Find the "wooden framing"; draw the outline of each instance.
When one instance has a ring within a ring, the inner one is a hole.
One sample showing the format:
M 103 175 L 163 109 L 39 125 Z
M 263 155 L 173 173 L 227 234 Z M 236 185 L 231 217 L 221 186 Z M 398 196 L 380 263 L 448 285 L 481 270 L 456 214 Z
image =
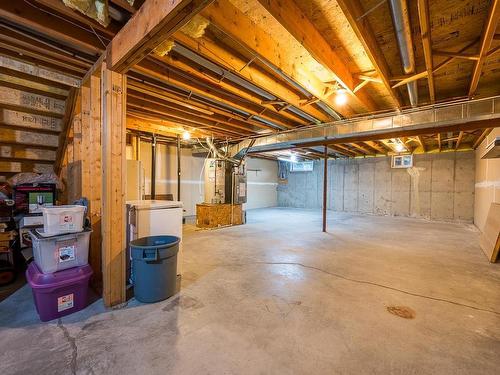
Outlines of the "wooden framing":
M 354 93 L 355 83 L 354 78 L 346 64 L 342 60 L 323 37 L 313 24 L 303 13 L 293 0 L 287 0 L 282 2 L 267 0 L 258 0 L 270 13 L 294 38 L 298 40 L 309 53 L 319 62 L 333 73 L 337 82 L 345 89 L 354 96 L 367 111 L 375 111 L 376 107 L 372 99 L 362 92 Z
M 267 64 L 270 64 L 285 75 L 291 80 L 297 83 L 302 87 L 307 89 L 312 95 L 324 101 L 327 105 L 346 116 L 353 114 L 349 108 L 336 108 L 332 101 L 324 97 L 324 91 L 325 85 L 312 75 L 304 71 L 299 71 L 293 63 L 293 59 L 285 48 L 276 48 L 277 42 L 255 24 L 237 8 L 227 0 L 215 0 L 211 6 L 206 8 L 201 14 L 210 21 L 211 24 L 242 46 L 255 54 L 256 56 Z
M 126 274 L 125 268 L 126 258 L 125 215 L 125 205 L 126 177 L 124 172 L 126 168 L 126 76 L 107 69 L 107 62 L 104 60 L 101 71 L 101 81 L 102 93 L 101 102 L 102 126 L 101 130 L 102 164 L 102 209 L 101 214 L 103 282 L 103 298 L 105 306 L 112 306 L 125 302 Z
M 392 87 L 389 79 L 390 77 L 390 70 L 386 60 L 372 30 L 370 25 L 366 19 L 362 20 L 361 16 L 365 13 L 359 0 L 337 0 L 337 2 L 363 46 L 369 58 L 376 70 L 390 96 L 398 108 L 404 105 L 399 93 Z
M 430 24 L 429 7 L 428 0 L 418 0 L 417 4 L 418 8 L 419 20 L 423 47 L 425 63 L 427 74 L 429 93 L 431 103 L 435 103 L 435 92 L 433 72 L 433 63 L 431 41 L 430 28 L 431 30 Z
M 77 89 L 71 89 L 68 97 L 66 101 L 66 111 L 64 115 L 63 122 L 63 129 L 59 137 L 59 147 L 57 152 L 56 161 L 54 167 L 55 174 L 59 174 L 61 170 L 64 155 L 66 151 L 66 147 L 68 142 L 69 131 L 72 123 L 73 123 L 74 114 L 77 103 L 78 95 Z
M 157 0 L 155 1 L 146 1 L 140 9 L 136 12 L 132 18 L 114 37 L 107 49 L 107 62 L 111 70 L 124 73 L 140 61 L 156 48 L 160 43 L 167 39 L 176 31 L 185 24 L 205 7 L 211 3 L 211 0 Z
M 492 0 L 487 18 L 481 36 L 479 52 L 479 59 L 475 62 L 468 94 L 470 98 L 475 95 L 484 63 L 486 59 L 492 43 L 500 17 L 500 0 Z

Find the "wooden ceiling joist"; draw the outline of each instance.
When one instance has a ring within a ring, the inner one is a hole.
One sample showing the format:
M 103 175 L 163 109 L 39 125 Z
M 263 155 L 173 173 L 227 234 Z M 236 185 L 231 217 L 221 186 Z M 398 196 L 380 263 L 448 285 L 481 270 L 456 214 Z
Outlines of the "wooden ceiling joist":
M 6 159 L 10 159 L 20 161 L 20 160 L 37 161 L 44 161 L 51 162 L 55 161 L 56 152 L 53 150 L 34 148 L 36 147 L 29 147 L 18 145 L 0 145 L 0 158 Z
M 372 29 L 367 19 L 361 17 L 366 13 L 359 0 L 337 0 L 338 5 L 339 5 L 356 35 L 362 44 L 366 53 L 381 79 L 387 91 L 394 102 L 396 107 L 403 107 L 403 102 L 401 96 L 391 85 L 390 79 L 391 75 L 390 69 Z
M 143 5 L 117 34 L 113 38 L 107 49 L 108 59 L 111 70 L 123 73 L 127 71 L 134 65 L 143 59 L 157 47 L 161 43 L 173 35 L 173 33 L 190 21 L 192 18 L 213 1 L 211 0 L 159 0 L 155 1 L 146 1 Z
M 244 131 L 240 133 L 249 135 L 253 133 L 248 124 L 228 121 L 228 119 L 216 114 L 212 115 L 206 115 L 201 113 L 197 114 L 177 108 L 170 104 L 153 98 L 149 98 L 139 93 L 135 93 L 131 89 L 128 94 L 129 99 L 128 103 L 132 107 L 145 109 L 151 112 L 158 113 L 171 118 L 175 121 L 184 121 L 191 122 L 194 124 L 203 124 L 209 126 L 216 126 L 216 124 L 221 124 L 226 125 L 229 129 L 233 128 Z
M 500 0 L 492 0 L 486 20 L 482 31 L 479 50 L 479 59 L 475 62 L 468 94 L 470 98 L 475 95 L 481 75 L 482 70 L 493 40 L 500 17 Z
M 376 106 L 371 98 L 360 91 L 354 95 L 355 80 L 347 65 L 343 61 L 324 38 L 311 21 L 310 21 L 293 0 L 281 2 L 268 0 L 258 0 L 278 22 L 321 64 L 332 72 L 338 84 L 351 93 L 360 103 L 369 112 L 377 110 Z
M 422 42 L 424 54 L 425 63 L 427 74 L 429 94 L 430 99 L 431 103 L 435 103 L 435 89 L 433 73 L 433 59 L 432 54 L 431 31 L 428 0 L 418 0 L 417 4 Z
M 0 68 L 7 69 L 6 73 L 22 78 L 31 79 L 45 84 L 49 84 L 54 86 L 63 88 L 72 87 L 79 87 L 81 82 L 79 78 L 42 66 L 27 62 L 23 60 L 0 54 Z
M 219 102 L 224 106 L 228 106 L 247 113 L 253 116 L 257 116 L 267 120 L 273 124 L 272 119 L 268 118 L 265 113 L 266 108 L 261 106 L 257 106 L 247 101 L 244 101 L 216 87 L 216 85 L 191 79 L 188 75 L 178 72 L 173 68 L 159 62 L 149 60 L 143 61 L 138 65 L 135 66 L 133 70 L 148 77 L 155 79 L 166 84 L 186 91 L 196 93 L 201 97 L 205 97 L 212 101 Z M 274 127 L 271 125 L 266 125 L 263 121 L 261 124 L 269 129 Z M 280 128 L 277 123 L 274 129 Z
M 74 21 L 65 20 L 63 17 L 54 16 L 47 12 L 43 12 L 24 1 L 2 1 L 0 4 L 0 17 L 13 23 L 25 27 L 49 38 L 58 41 L 66 46 L 75 48 L 81 51 L 97 56 L 104 50 L 104 46 L 101 40 L 107 38 L 103 35 L 97 36 L 98 32 L 93 32 L 90 27 L 82 25 L 82 27 L 74 27 Z
M 257 97 L 252 93 L 240 88 L 228 80 L 220 77 L 214 78 L 212 72 L 200 66 L 194 67 L 189 64 L 184 60 L 179 58 L 174 59 L 168 56 L 166 56 L 160 59 L 165 62 L 170 66 L 174 67 L 184 72 L 193 78 L 197 78 L 199 82 L 207 81 L 215 85 L 229 93 L 254 104 L 258 112 L 265 110 L 262 117 L 265 117 L 271 121 L 288 129 L 292 129 L 302 125 L 307 125 L 310 123 L 303 119 L 299 119 L 294 115 L 288 112 L 284 112 L 280 113 L 274 106 L 263 106 L 261 99 Z
M 35 114 L 47 115 L 54 117 L 62 117 L 64 113 L 65 104 L 64 100 L 57 99 L 50 97 L 29 92 L 15 89 L 8 87 L 0 86 L 0 106 L 4 108 L 24 111 Z
M 290 104 L 304 112 L 308 115 L 320 121 L 329 121 L 333 119 L 331 116 L 311 105 L 301 106 L 302 97 L 296 93 L 296 92 L 259 69 L 254 68 L 249 62 L 244 60 L 234 52 L 229 51 L 228 47 L 221 45 L 221 41 L 215 42 L 206 36 L 196 39 L 191 38 L 181 32 L 177 32 L 174 36 L 174 40 L 195 51 L 205 58 L 230 71 L 234 74 L 244 79 L 263 90 L 268 90 L 276 96 L 278 101 Z
M 327 98 L 323 100 L 324 96 L 323 94 L 325 85 L 313 75 L 303 69 L 299 71 L 293 62 L 294 60 L 287 49 L 280 47 L 278 41 L 273 40 L 270 36 L 254 23 L 242 12 L 227 0 L 215 0 L 212 5 L 208 7 L 202 12 L 202 16 L 208 19 L 213 26 L 229 37 L 242 47 L 251 52 L 266 64 L 271 65 L 274 71 L 278 71 L 292 81 L 296 82 L 301 87 L 308 90 L 311 95 L 320 98 L 325 104 L 346 116 L 350 116 L 353 112 L 347 107 L 339 107 L 334 104 L 332 100 Z

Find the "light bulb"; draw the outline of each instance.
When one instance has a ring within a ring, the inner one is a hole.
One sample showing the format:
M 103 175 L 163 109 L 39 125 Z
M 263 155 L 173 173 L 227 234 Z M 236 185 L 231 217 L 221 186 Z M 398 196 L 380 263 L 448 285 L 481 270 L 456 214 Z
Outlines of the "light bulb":
M 297 161 L 297 157 L 293 152 L 290 156 L 290 160 L 291 162 L 295 162 Z
M 182 135 L 182 137 L 184 140 L 188 140 L 192 137 L 191 136 L 190 132 L 186 131 L 184 131 Z
M 335 102 L 338 106 L 342 106 L 346 104 L 347 102 L 347 95 L 345 90 L 343 89 L 338 89 L 335 98 Z
M 405 150 L 405 149 L 404 145 L 400 143 L 396 143 L 395 148 L 395 149 L 397 152 L 401 152 Z

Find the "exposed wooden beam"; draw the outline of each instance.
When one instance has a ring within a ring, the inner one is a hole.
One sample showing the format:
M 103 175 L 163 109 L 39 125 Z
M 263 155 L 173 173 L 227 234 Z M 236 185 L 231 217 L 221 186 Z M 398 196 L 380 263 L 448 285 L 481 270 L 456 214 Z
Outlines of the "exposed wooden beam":
M 145 2 L 141 7 L 126 24 L 115 36 L 112 40 L 107 49 L 108 59 L 108 65 L 111 70 L 123 73 L 127 71 L 150 53 L 161 43 L 173 35 L 173 33 L 186 24 L 197 14 L 213 1 L 211 0 L 151 0 Z
M 29 147 L 18 145 L 0 145 L 0 158 L 9 159 L 20 160 L 43 161 L 47 161 L 54 162 L 55 160 L 56 152 L 53 150 L 34 148 L 36 147 Z
M 5 68 L 0 68 L 0 83 L 1 85 L 24 91 L 26 91 L 58 99 L 65 100 L 68 94 L 68 90 L 63 89 L 49 85 L 23 78 L 19 77 L 18 78 L 18 74 L 4 74 L 7 73 L 12 73 Z
M 7 109 L 0 109 L 0 124 L 4 126 L 11 127 L 27 128 L 32 129 L 59 133 L 62 129 L 62 119 L 40 115 L 19 111 Z
M 428 0 L 418 0 L 417 7 L 418 5 L 418 11 L 422 42 L 424 54 L 425 64 L 427 72 L 428 83 L 429 93 L 431 103 L 435 103 L 435 91 L 433 73 L 433 60 L 432 56 L 431 35 L 431 31 Z
M 273 106 L 263 107 L 261 98 L 253 93 L 246 91 L 230 81 L 214 75 L 215 74 L 202 66 L 197 66 L 181 58 L 174 58 L 167 56 L 158 59 L 160 59 L 169 65 L 178 69 L 201 82 L 207 82 L 220 88 L 235 96 L 254 104 L 258 112 L 264 111 L 261 116 L 272 122 L 282 126 L 288 129 L 296 128 L 297 126 L 310 124 L 310 121 L 298 117 L 290 112 L 280 112 Z
M 54 171 L 57 175 L 60 173 L 63 161 L 64 156 L 66 152 L 66 148 L 68 144 L 68 137 L 71 126 L 75 113 L 79 93 L 77 89 L 72 88 L 66 101 L 65 110 L 64 116 L 62 121 L 63 125 L 63 128 L 59 136 L 59 142 L 58 140 L 59 147 L 57 151 L 56 160 L 54 167 Z
M 416 138 L 421 147 L 423 152 L 426 152 L 426 147 L 423 137 L 419 135 L 417 135 Z
M 65 101 L 63 100 L 57 99 L 43 95 L 36 94 L 4 86 L 0 86 L 0 105 L 4 108 L 6 108 L 55 117 L 62 117 L 65 110 Z
M 462 141 L 464 134 L 464 133 L 465 132 L 461 131 L 460 130 L 459 135 L 456 141 L 455 149 L 456 151 L 459 147 Z
M 441 133 L 437 133 L 437 137 L 436 135 L 438 146 L 438 151 L 441 152 L 442 148 L 442 146 Z
M 365 13 L 364 9 L 359 0 L 337 0 L 338 5 L 339 5 L 353 30 L 362 44 L 366 53 L 381 79 L 389 94 L 397 107 L 401 107 L 403 103 L 401 96 L 398 91 L 394 90 L 391 86 L 390 79 L 390 70 L 386 60 L 373 31 L 367 19 L 361 17 Z
M 476 149 L 486 137 L 492 130 L 492 128 L 488 128 L 484 129 L 480 136 L 476 139 L 472 147 L 474 149 Z
M 357 143 L 351 143 L 350 145 L 359 150 L 364 154 L 367 155 L 373 154 L 374 153 L 362 146 Z
M 41 163 L 26 161 L 17 161 L 1 160 L 0 158 L 0 173 L 16 173 L 27 172 L 46 173 L 52 171 L 52 166 L 45 163 Z
M 154 78 L 171 86 L 175 87 L 195 93 L 201 97 L 208 98 L 207 102 L 213 101 L 221 103 L 224 106 L 228 106 L 241 111 L 248 113 L 253 116 L 267 117 L 262 113 L 262 106 L 257 107 L 252 103 L 241 100 L 237 97 L 217 88 L 214 84 L 210 84 L 205 82 L 194 82 L 189 76 L 178 73 L 176 69 L 168 66 L 159 61 L 148 60 L 142 62 L 134 67 L 134 70 L 148 77 Z M 261 126 L 269 128 L 270 126 L 260 122 Z M 270 123 L 276 123 L 269 119 Z
M 475 54 L 461 53 L 452 52 L 439 50 L 434 50 L 432 51 L 436 56 L 451 57 L 461 59 L 476 61 L 479 60 L 479 55 Z
M 382 154 L 387 154 L 387 150 L 383 147 L 379 145 L 380 144 L 375 141 L 365 141 L 367 142 L 363 142 L 366 144 L 377 152 L 381 153 Z
M 35 146 L 46 149 L 56 149 L 58 146 L 58 136 L 51 134 L 43 134 L 31 131 L 26 131 L 6 129 L 1 129 L 0 134 L 0 144 L 17 144 L 24 145 Z
M 480 78 L 483 66 L 487 56 L 486 56 L 491 47 L 491 46 L 500 17 L 500 0 L 492 0 L 486 20 L 482 31 L 479 50 L 480 59 L 475 62 L 468 94 L 470 98 L 475 95 Z
M 332 117 L 321 110 L 312 105 L 304 106 L 302 104 L 303 96 L 299 95 L 285 83 L 277 80 L 273 77 L 260 69 L 253 67 L 250 61 L 244 59 L 224 44 L 222 40 L 214 41 L 205 34 L 202 38 L 194 39 L 189 37 L 181 32 L 174 33 L 174 39 L 184 46 L 196 52 L 205 58 L 228 70 L 251 83 L 259 88 L 270 92 L 277 97 L 276 101 L 281 101 L 290 104 L 316 119 L 320 121 L 331 121 Z
M 39 10 L 31 6 L 26 1 L 2 1 L 0 4 L 0 17 L 9 21 L 15 24 L 20 25 L 41 34 L 84 52 L 96 55 L 101 53 L 104 49 L 101 39 L 107 40 L 104 35 L 100 36 L 101 41 L 97 35 L 101 31 L 94 32 L 89 28 L 74 27 L 74 25 L 70 20 L 66 20 L 62 17 L 57 17 L 48 13 Z
M 337 146 L 330 145 L 327 147 L 331 149 L 335 152 L 339 154 L 343 155 L 347 157 L 355 157 L 356 155 L 355 153 L 351 152 Z
M 294 63 L 295 59 L 293 53 L 285 48 L 275 48 L 279 43 L 275 40 L 265 31 L 258 26 L 246 15 L 236 7 L 229 0 L 215 0 L 211 6 L 206 8 L 201 14 L 210 21 L 211 26 L 215 27 L 243 47 L 252 53 L 267 65 L 272 67 L 307 91 L 313 96 L 320 98 L 324 103 L 338 112 L 345 116 L 350 116 L 354 113 L 348 106 L 340 107 L 336 106 L 331 98 L 324 98 L 324 91 L 325 85 L 312 74 L 299 67 Z
M 321 64 L 332 72 L 340 86 L 347 90 L 352 94 L 355 87 L 355 81 L 353 76 L 348 67 L 344 62 L 337 54 L 313 24 L 296 4 L 294 0 L 280 1 L 262 0 L 258 0 L 281 25 Z M 366 110 L 374 112 L 377 108 L 373 101 L 367 96 L 359 92 L 355 97 Z
M 335 144 L 335 146 L 331 146 L 332 148 L 336 148 L 342 150 L 347 153 L 351 154 L 353 156 L 359 156 L 364 155 L 362 152 L 349 148 L 344 144 Z
M 81 82 L 79 78 L 69 75 L 61 73 L 57 71 L 40 66 L 17 59 L 12 58 L 4 55 L 0 55 L 0 67 L 3 68 L 8 69 L 13 72 L 17 72 L 21 74 L 22 77 L 32 76 L 35 80 L 36 78 L 43 79 L 45 83 L 53 82 L 55 83 L 62 84 L 73 87 L 79 87 Z

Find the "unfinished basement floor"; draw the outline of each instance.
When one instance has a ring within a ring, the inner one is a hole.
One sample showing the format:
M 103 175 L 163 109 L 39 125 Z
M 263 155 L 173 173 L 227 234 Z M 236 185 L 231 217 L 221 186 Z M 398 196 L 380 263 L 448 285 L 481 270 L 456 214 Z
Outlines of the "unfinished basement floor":
M 124 309 L 105 311 L 100 300 L 85 310 L 57 321 L 43 324 L 38 321 L 29 287 L 24 287 L 0 305 L 0 374 L 366 374 L 497 374 L 500 363 L 500 270 L 499 264 L 488 264 L 478 245 L 478 231 L 471 225 L 430 222 L 417 219 L 350 215 L 330 212 L 329 234 L 321 233 L 321 212 L 292 209 L 261 209 L 248 212 L 248 225 L 211 231 L 196 231 L 191 227 L 186 228 L 184 251 L 184 275 L 180 294 L 160 303 L 144 305 L 132 300 Z

